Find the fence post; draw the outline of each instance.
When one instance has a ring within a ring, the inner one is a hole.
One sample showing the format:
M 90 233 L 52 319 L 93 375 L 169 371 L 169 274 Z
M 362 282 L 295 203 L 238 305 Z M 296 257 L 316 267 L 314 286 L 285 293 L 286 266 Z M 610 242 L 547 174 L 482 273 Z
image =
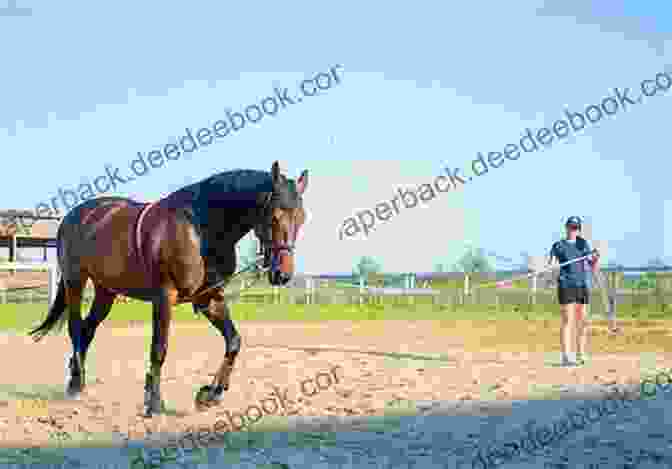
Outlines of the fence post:
M 48 267 L 48 297 L 49 305 L 52 305 L 55 301 L 58 289 L 58 265 L 53 265 Z
M 407 280 L 406 282 L 408 286 L 408 290 L 411 290 L 413 287 L 413 274 L 408 272 L 407 276 Z M 407 299 L 407 305 L 414 305 L 415 303 L 415 299 L 410 291 L 407 291 L 408 298 Z
M 15 233 L 11 238 L 9 248 L 9 263 L 13 263 L 17 262 L 18 252 L 18 246 L 17 237 Z M 10 270 L 10 276 L 14 276 L 16 272 L 15 270 Z

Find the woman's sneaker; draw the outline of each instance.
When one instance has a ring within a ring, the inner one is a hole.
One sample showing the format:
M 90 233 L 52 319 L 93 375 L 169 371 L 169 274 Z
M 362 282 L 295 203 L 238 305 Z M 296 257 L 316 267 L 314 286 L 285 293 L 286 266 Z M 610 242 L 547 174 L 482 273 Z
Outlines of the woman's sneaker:
M 571 367 L 578 366 L 578 365 L 577 361 L 571 359 L 565 356 L 565 357 L 562 358 L 562 366 Z

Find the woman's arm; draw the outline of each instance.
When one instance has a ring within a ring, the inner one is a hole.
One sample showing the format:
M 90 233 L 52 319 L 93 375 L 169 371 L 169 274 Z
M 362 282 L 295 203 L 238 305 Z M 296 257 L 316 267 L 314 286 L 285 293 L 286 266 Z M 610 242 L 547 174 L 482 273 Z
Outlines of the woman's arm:
M 591 260 L 590 261 L 593 273 L 597 273 L 599 270 L 600 265 L 599 264 L 600 260 L 600 256 L 599 251 L 595 248 L 593 251 L 593 256 Z
M 551 267 L 559 263 L 559 258 L 558 260 L 556 249 L 556 245 L 554 244 L 550 251 L 548 258 L 547 267 Z M 555 271 L 555 270 L 550 272 L 550 280 L 552 285 L 557 284 L 559 275 L 560 275 L 559 270 Z
M 556 244 L 554 244 L 551 249 L 549 253 L 547 264 L 548 267 L 550 267 L 554 265 L 554 264 L 558 262 L 558 259 L 556 251 Z

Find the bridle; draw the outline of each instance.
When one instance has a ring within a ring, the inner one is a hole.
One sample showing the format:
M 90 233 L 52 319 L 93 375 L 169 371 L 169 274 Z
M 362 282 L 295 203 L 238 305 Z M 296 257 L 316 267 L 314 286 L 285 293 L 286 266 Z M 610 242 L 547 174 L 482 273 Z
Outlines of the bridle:
M 273 249 L 277 250 L 279 254 L 283 252 L 290 254 L 294 252 L 295 248 L 296 232 L 295 227 L 292 223 L 290 235 L 291 244 L 284 243 L 279 246 L 273 246 L 272 231 L 274 221 L 272 217 L 272 205 L 274 192 L 270 192 L 265 195 L 261 210 L 262 212 L 262 221 L 255 226 L 254 230 L 260 242 L 260 248 L 254 260 L 229 277 L 218 282 L 203 290 L 183 299 L 183 301 L 190 301 L 207 293 L 220 288 L 235 278 L 247 272 L 254 272 L 258 274 L 271 270 L 274 266 L 271 266 Z M 258 275 L 253 281 L 240 290 L 239 295 L 242 290 L 250 288 L 261 279 L 261 275 Z
M 262 209 L 261 222 L 255 226 L 255 233 L 260 242 L 259 251 L 257 255 L 263 259 L 262 264 L 263 268 L 275 268 L 278 259 L 283 252 L 291 255 L 295 252 L 296 232 L 296 227 L 292 221 L 290 227 L 289 242 L 282 241 L 274 245 L 272 237 L 272 231 L 275 223 L 277 223 L 272 213 L 273 209 L 272 203 L 274 200 L 274 192 L 269 192 L 265 197 Z M 278 255 L 273 256 L 274 250 Z

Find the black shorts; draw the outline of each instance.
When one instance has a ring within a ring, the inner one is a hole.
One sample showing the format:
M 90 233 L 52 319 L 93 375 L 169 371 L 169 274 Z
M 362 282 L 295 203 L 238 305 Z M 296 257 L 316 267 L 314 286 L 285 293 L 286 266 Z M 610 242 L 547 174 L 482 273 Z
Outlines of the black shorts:
M 590 293 L 588 287 L 569 287 L 567 288 L 558 288 L 558 298 L 559 304 L 563 305 L 572 304 L 590 304 Z

